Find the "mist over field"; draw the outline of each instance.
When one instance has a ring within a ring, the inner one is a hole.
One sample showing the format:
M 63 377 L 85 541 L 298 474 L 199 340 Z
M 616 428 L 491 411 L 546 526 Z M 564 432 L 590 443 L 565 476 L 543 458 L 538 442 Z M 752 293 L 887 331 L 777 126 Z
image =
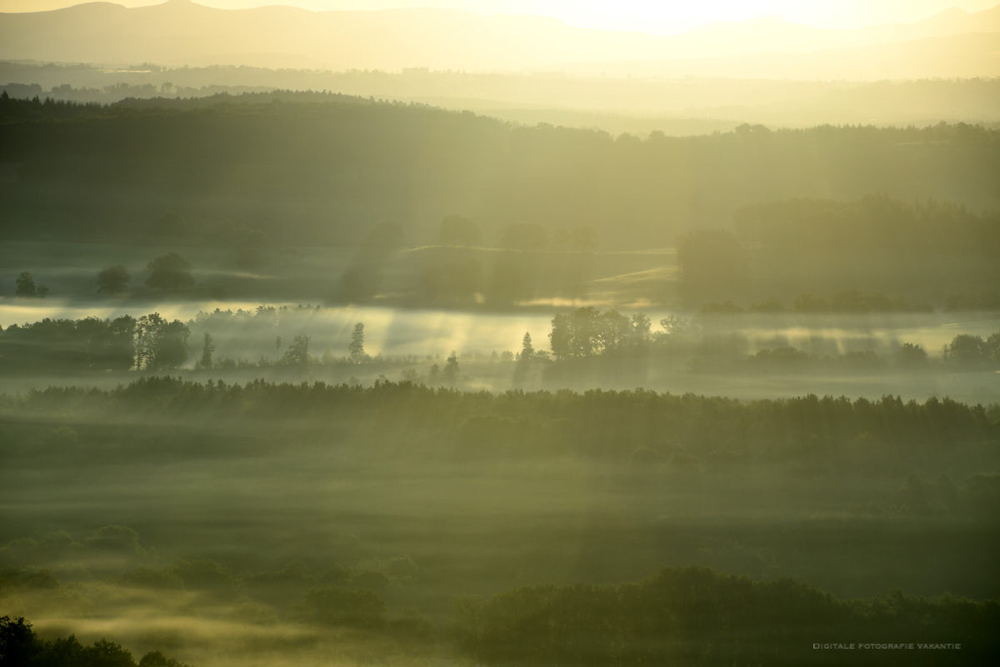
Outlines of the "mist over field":
M 305 0 L 272 7 L 245 0 L 96 3 L 12 2 L 0 11 L 0 667 L 224 667 L 240 665 L 982 665 L 1000 662 L 1000 223 L 1000 7 L 985 2 L 747 3 L 660 7 L 643 3 L 353 2 Z

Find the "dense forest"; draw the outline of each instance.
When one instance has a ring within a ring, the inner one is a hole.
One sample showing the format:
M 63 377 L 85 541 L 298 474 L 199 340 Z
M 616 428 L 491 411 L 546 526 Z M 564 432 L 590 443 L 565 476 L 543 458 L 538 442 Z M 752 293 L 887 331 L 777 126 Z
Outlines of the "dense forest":
M 997 132 L 962 124 L 922 128 L 822 127 L 805 130 L 775 130 L 747 125 L 725 134 L 684 138 L 651 135 L 648 139 L 548 126 L 520 127 L 468 113 L 321 94 L 285 93 L 172 101 L 159 99 L 97 106 L 5 99 L 0 110 L 1 160 L 13 166 L 13 179 L 4 184 L 6 238 L 33 238 L 52 233 L 67 241 L 145 237 L 165 214 L 177 213 L 189 224 L 171 226 L 177 237 L 224 216 L 292 243 L 357 243 L 373 225 L 393 219 L 411 244 L 426 239 L 443 215 L 460 214 L 480 221 L 490 238 L 496 238 L 507 225 L 529 222 L 550 230 L 580 224 L 594 227 L 605 244 L 619 248 L 672 243 L 675 235 L 691 227 L 726 223 L 738 206 L 797 197 L 853 199 L 875 192 L 908 200 L 928 197 L 961 203 L 974 209 L 996 208 Z
M 382 423 L 391 413 L 393 438 L 385 437 L 382 445 L 392 449 L 395 437 L 433 448 L 459 447 L 473 457 L 495 455 L 494 450 L 525 455 L 567 451 L 626 460 L 640 449 L 656 456 L 691 456 L 724 462 L 791 459 L 822 460 L 824 465 L 879 469 L 927 461 L 941 463 L 963 445 L 988 456 L 1000 433 L 1000 417 L 995 406 L 971 406 L 946 399 L 904 402 L 891 395 L 875 401 L 811 396 L 796 399 L 743 402 L 730 399 L 636 391 L 540 392 L 474 393 L 384 381 L 372 386 L 276 383 L 258 380 L 242 385 L 212 380 L 202 384 L 169 377 L 148 377 L 112 390 L 60 387 L 1 397 L 0 407 L 6 415 L 29 415 L 52 410 L 67 414 L 113 414 L 122 420 L 202 414 L 251 419 L 301 419 L 306 423 Z M 878 442 L 880 446 L 863 451 L 866 443 Z

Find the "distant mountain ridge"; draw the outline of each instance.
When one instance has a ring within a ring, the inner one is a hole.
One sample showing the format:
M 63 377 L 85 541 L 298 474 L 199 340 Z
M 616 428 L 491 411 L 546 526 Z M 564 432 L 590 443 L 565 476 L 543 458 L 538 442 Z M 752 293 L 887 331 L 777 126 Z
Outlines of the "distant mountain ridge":
M 453 9 L 404 9 L 369 11 L 314 11 L 282 5 L 238 10 L 213 9 L 187 0 L 171 0 L 159 5 L 131 9 L 109 2 L 87 3 L 59 10 L 23 13 L 0 13 L 0 59 L 115 64 L 148 62 L 169 65 L 240 65 L 286 68 L 398 70 L 413 67 L 486 71 L 558 68 L 590 63 L 677 62 L 767 54 L 808 53 L 823 50 L 848 50 L 916 43 L 974 33 L 993 37 L 973 40 L 979 50 L 969 55 L 968 45 L 956 44 L 961 56 L 942 55 L 946 61 L 956 60 L 941 76 L 1000 76 L 994 67 L 1000 39 L 1000 6 L 972 14 L 953 9 L 916 23 L 879 26 L 854 30 L 832 30 L 799 25 L 772 18 L 735 23 L 712 23 L 675 36 L 574 28 L 552 18 L 498 15 L 489 17 Z M 749 72 L 745 75 L 766 76 L 767 72 Z

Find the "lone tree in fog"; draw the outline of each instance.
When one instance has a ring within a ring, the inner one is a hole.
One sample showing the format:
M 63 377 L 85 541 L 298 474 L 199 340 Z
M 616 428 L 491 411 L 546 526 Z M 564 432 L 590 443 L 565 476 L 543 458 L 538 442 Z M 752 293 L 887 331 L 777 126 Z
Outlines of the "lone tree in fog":
M 145 283 L 148 287 L 156 289 L 169 290 L 187 289 L 194 285 L 194 280 L 191 274 L 191 263 L 174 252 L 156 258 L 148 263 L 147 268 L 150 274 Z
M 15 287 L 15 293 L 17 297 L 24 298 L 44 298 L 48 293 L 48 288 L 41 285 L 36 286 L 36 284 L 30 273 L 26 271 L 21 273 L 16 280 Z
M 287 349 L 282 359 L 283 363 L 290 366 L 294 366 L 303 369 L 307 368 L 309 363 L 309 349 L 310 337 L 303 335 L 294 337 L 292 344 Z
M 97 276 L 98 288 L 98 292 L 104 294 L 117 294 L 126 290 L 131 279 L 131 277 L 125 266 L 121 265 L 117 265 L 101 271 Z
M 351 341 L 348 347 L 350 358 L 353 362 L 359 363 L 367 357 L 364 348 L 364 323 L 358 322 L 354 327 L 351 338 Z
M 530 333 L 526 332 L 522 340 L 522 349 L 519 355 L 515 368 L 513 381 L 516 386 L 520 386 L 524 381 L 535 357 L 536 353 L 534 349 Z
M 444 380 L 449 383 L 453 383 L 457 381 L 459 374 L 459 367 L 457 354 L 454 350 L 447 359 L 447 363 L 443 372 Z
M 529 332 L 526 332 L 522 340 L 522 350 L 520 356 L 520 361 L 527 363 L 534 357 L 535 353 L 533 346 L 531 337 Z
M 213 354 L 217 349 L 210 334 L 207 331 L 204 335 L 202 356 L 197 366 L 202 369 L 211 369 L 213 366 Z

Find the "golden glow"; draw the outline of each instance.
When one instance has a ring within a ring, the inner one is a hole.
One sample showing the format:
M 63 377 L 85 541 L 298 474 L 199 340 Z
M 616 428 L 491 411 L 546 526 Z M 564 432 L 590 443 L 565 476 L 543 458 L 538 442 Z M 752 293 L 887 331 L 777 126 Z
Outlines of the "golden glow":
M 658 33 L 676 33 L 714 22 L 736 22 L 754 19 L 773 18 L 825 28 L 848 28 L 879 24 L 915 22 L 951 8 L 972 12 L 987 9 L 997 4 L 995 0 L 809 0 L 705 0 L 696 3 L 683 1 L 612 0 L 199 0 L 198 4 L 225 9 L 234 9 L 272 5 L 288 5 L 314 10 L 372 10 L 431 7 L 465 10 L 487 15 L 500 14 L 530 15 L 553 17 L 573 26 L 613 30 L 635 30 Z M 42 11 L 79 4 L 76 0 L 0 0 L 0 12 Z M 161 4 L 163 0 L 110 0 L 118 4 L 133 7 Z

